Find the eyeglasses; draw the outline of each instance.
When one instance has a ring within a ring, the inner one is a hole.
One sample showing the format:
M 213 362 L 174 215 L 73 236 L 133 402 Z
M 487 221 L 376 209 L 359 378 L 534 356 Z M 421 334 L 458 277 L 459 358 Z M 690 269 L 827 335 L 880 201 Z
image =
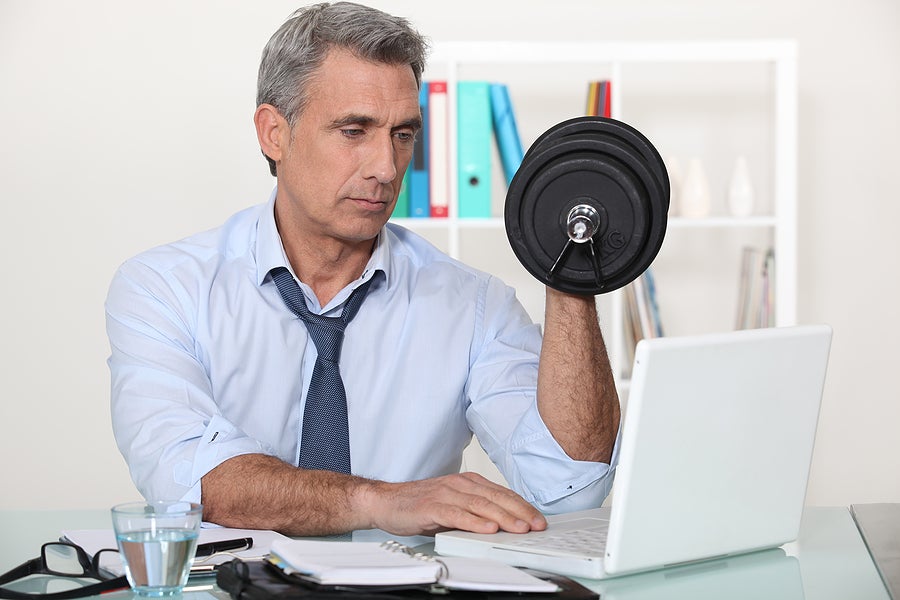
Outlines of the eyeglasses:
M 62 600 L 95 595 L 105 591 L 128 587 L 126 576 L 116 576 L 103 567 L 107 564 L 112 564 L 111 558 L 118 560 L 116 549 L 103 549 L 96 553 L 92 560 L 80 546 L 66 542 L 53 542 L 42 545 L 40 557 L 32 559 L 0 576 L 0 598 L 11 600 L 30 600 L 39 598 L 45 600 Z M 18 592 L 1 586 L 31 575 L 47 575 L 59 577 L 96 579 L 101 582 L 59 592 L 39 593 Z

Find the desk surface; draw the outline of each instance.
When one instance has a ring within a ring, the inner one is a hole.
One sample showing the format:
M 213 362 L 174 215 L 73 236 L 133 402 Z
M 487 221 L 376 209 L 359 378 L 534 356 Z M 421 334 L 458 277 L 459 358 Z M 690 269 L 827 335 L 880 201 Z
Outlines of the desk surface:
M 798 540 L 777 550 L 730 559 L 604 581 L 581 581 L 601 593 L 604 600 L 637 600 L 690 598 L 694 600 L 709 598 L 734 600 L 738 598 L 800 600 L 858 599 L 863 600 L 891 600 L 885 588 L 848 510 L 844 508 L 807 507 Z M 38 555 L 41 544 L 58 538 L 62 529 L 111 528 L 108 511 L 0 511 L 0 573 Z M 184 593 L 185 600 L 228 596 L 212 585 Z M 127 592 L 103 595 L 109 599 L 132 596 Z

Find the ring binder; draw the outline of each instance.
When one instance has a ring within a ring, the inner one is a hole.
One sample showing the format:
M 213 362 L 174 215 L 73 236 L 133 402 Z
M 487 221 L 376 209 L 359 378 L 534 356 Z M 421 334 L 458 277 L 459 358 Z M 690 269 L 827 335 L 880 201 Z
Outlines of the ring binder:
M 301 540 L 288 540 L 273 542 L 268 562 L 282 574 L 292 578 L 298 583 L 320 587 L 362 588 L 385 587 L 410 587 L 429 590 L 433 593 L 467 590 L 472 591 L 546 594 L 558 591 L 559 586 L 498 561 L 474 558 L 437 556 L 418 551 L 396 541 L 376 542 Z
M 247 562 L 235 560 L 221 565 L 217 573 L 217 585 L 235 600 L 329 600 L 339 598 L 351 598 L 355 600 L 431 600 L 438 595 L 447 600 L 471 600 L 475 597 L 470 590 L 436 589 L 430 586 L 383 587 L 375 586 L 324 586 L 302 581 L 285 573 L 268 562 Z M 476 596 L 484 600 L 547 600 L 549 596 L 556 600 L 598 600 L 598 594 L 566 576 L 530 571 L 529 575 L 551 583 L 559 590 L 553 593 L 481 592 Z

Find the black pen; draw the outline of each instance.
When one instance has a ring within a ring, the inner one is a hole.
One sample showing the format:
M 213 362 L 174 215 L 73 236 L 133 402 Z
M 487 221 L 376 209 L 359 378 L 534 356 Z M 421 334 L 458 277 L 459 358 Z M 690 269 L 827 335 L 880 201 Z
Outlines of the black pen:
M 195 557 L 206 557 L 221 552 L 239 550 L 237 551 L 251 549 L 253 545 L 253 539 L 249 537 L 199 544 L 196 550 Z

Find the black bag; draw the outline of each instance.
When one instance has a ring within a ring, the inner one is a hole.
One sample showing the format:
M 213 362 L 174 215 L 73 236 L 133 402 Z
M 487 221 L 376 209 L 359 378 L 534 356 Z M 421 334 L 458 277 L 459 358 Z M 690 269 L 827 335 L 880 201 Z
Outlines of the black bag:
M 429 586 L 342 586 L 322 585 L 289 575 L 266 561 L 244 561 L 237 559 L 219 566 L 217 570 L 217 584 L 222 590 L 227 591 L 234 600 L 334 600 L 338 598 L 349 598 L 355 600 L 436 600 L 441 597 L 450 600 L 598 600 L 598 594 L 567 577 L 525 569 L 531 574 L 556 584 L 562 590 L 555 593 L 524 593 L 461 591 Z

